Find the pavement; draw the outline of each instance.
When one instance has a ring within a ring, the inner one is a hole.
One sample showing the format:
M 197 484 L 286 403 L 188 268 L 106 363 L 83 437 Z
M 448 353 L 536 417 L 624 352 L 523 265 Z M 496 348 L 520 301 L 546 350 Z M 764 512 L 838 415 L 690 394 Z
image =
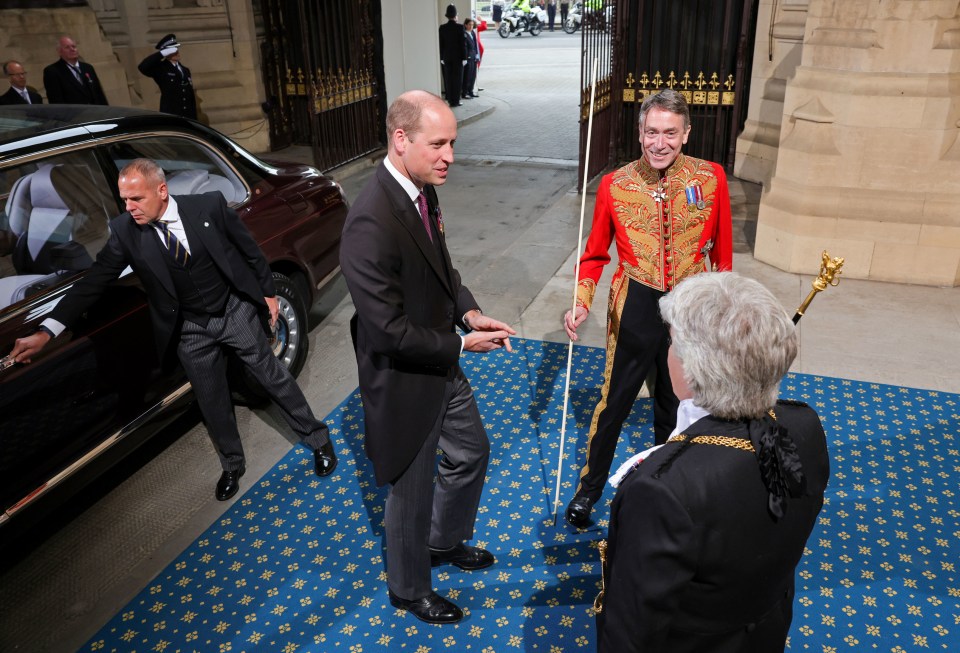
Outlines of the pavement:
M 452 259 L 486 313 L 515 325 L 520 336 L 566 343 L 559 320 L 572 303 L 573 275 L 582 213 L 588 226 L 595 197 L 590 186 L 583 195 L 576 190 L 577 125 L 580 70 L 580 37 L 559 32 L 503 40 L 490 31 L 482 35 L 487 52 L 479 74 L 480 97 L 454 109 L 460 125 L 454 165 L 448 183 L 439 189 Z M 0 651 L 74 652 L 146 584 L 295 445 L 296 439 L 274 411 L 239 408 L 236 413 L 249 460 L 239 496 L 224 504 L 212 498 L 219 467 L 203 428 L 193 416 L 173 426 L 165 440 L 60 513 L 41 536 L 27 538 L 16 559 L 7 560 L 0 574 Z M 820 294 L 800 323 L 800 352 L 793 371 L 954 392 L 960 391 L 960 289 L 886 284 L 840 278 L 840 284 Z M 310 356 L 298 380 L 317 415 L 326 415 L 356 387 L 356 369 L 347 326 L 353 311 L 343 280 L 337 278 L 311 312 Z M 731 178 L 736 237 L 735 270 L 760 280 L 792 311 L 808 293 L 820 261 L 810 261 L 810 275 L 789 274 L 754 260 L 750 254 L 761 188 Z M 351 201 L 359 195 L 379 157 L 374 154 L 331 173 Z M 603 310 L 595 310 L 581 329 L 581 346 L 602 346 L 605 332 Z M 309 148 L 292 148 L 271 157 L 309 161 Z M 612 269 L 606 273 L 597 297 L 605 295 Z

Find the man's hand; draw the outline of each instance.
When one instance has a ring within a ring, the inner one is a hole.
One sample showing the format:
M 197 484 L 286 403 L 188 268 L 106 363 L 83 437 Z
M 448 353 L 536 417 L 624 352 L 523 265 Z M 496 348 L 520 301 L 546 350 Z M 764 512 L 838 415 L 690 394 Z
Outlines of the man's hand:
M 38 331 L 30 336 L 16 340 L 13 348 L 8 356 L 12 360 L 17 363 L 30 363 L 34 355 L 40 352 L 51 338 L 49 334 L 44 331 Z
M 573 341 L 577 341 L 578 339 L 576 332 L 577 327 L 585 320 L 589 312 L 584 306 L 577 306 L 575 314 L 571 311 L 566 312 L 563 320 L 564 328 L 569 338 Z
M 279 313 L 279 304 L 277 299 L 274 295 L 274 297 L 266 297 L 264 298 L 267 305 L 270 316 L 270 325 L 271 327 L 275 326 Z
M 476 310 L 471 310 L 464 317 L 465 325 L 472 331 L 464 337 L 464 350 L 478 352 L 486 352 L 505 347 L 509 353 L 513 351 L 508 337 L 517 333 L 505 323 L 482 314 Z

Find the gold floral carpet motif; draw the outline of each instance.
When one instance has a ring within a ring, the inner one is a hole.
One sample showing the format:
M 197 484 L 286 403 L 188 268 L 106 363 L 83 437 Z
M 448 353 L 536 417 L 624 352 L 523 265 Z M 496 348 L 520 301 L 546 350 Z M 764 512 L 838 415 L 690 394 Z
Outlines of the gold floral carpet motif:
M 491 459 L 473 542 L 494 552 L 498 564 L 476 573 L 445 566 L 434 570 L 436 590 L 464 607 L 466 618 L 455 626 L 431 626 L 391 607 L 387 598 L 381 534 L 385 491 L 374 484 L 372 469 L 363 452 L 363 416 L 358 392 L 351 394 L 326 418 L 341 461 L 335 475 L 321 480 L 312 473 L 312 455 L 302 447 L 295 448 L 122 609 L 80 650 L 171 653 L 175 651 L 226 652 L 461 652 L 494 653 L 516 651 L 554 653 L 596 650 L 592 604 L 600 579 L 596 542 L 606 534 L 610 487 L 594 511 L 597 524 L 581 534 L 565 525 L 561 512 L 574 491 L 593 405 L 598 401 L 605 355 L 601 348 L 575 348 L 563 468 L 560 515 L 554 526 L 552 505 L 559 448 L 566 354 L 565 345 L 515 338 L 515 352 L 463 357 L 491 443 Z M 819 653 L 960 651 L 960 518 L 956 494 L 960 489 L 960 397 L 954 394 L 793 373 L 782 383 L 781 396 L 812 404 L 824 422 L 832 457 L 832 475 L 823 511 L 797 572 L 797 597 L 787 650 Z M 639 399 L 624 429 L 614 465 L 652 443 L 651 400 Z

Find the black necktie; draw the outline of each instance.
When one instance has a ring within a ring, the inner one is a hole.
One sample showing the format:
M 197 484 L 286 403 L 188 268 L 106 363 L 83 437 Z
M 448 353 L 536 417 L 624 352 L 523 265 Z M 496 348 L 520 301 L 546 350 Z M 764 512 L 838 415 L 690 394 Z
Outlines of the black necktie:
M 162 221 L 158 221 L 154 223 L 160 231 L 167 249 L 176 262 L 185 267 L 189 258 L 189 253 L 186 248 L 169 229 L 168 224 Z

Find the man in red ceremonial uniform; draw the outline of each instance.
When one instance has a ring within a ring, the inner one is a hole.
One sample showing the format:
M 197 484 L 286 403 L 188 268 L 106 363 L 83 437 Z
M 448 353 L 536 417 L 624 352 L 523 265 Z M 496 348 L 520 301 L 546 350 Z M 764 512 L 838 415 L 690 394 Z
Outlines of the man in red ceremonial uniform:
M 679 92 L 667 89 L 644 99 L 639 118 L 643 157 L 605 176 L 599 185 L 590 236 L 580 262 L 576 309 L 565 314 L 563 323 L 570 339 L 577 340 L 576 329 L 587 316 L 604 266 L 610 261 L 609 248 L 615 239 L 619 258 L 609 297 L 605 381 L 588 432 L 586 461 L 582 469 L 576 494 L 566 510 L 566 520 L 578 529 L 588 526 L 593 505 L 599 500 L 610 469 L 621 428 L 652 366 L 655 371 L 654 404 L 655 443 L 664 443 L 676 425 L 677 400 L 672 387 L 667 366 L 669 332 L 659 315 L 658 300 L 684 278 L 705 270 L 730 270 L 732 262 L 732 227 L 729 194 L 725 174 L 721 165 L 684 155 L 681 151 L 691 130 L 688 104 Z

